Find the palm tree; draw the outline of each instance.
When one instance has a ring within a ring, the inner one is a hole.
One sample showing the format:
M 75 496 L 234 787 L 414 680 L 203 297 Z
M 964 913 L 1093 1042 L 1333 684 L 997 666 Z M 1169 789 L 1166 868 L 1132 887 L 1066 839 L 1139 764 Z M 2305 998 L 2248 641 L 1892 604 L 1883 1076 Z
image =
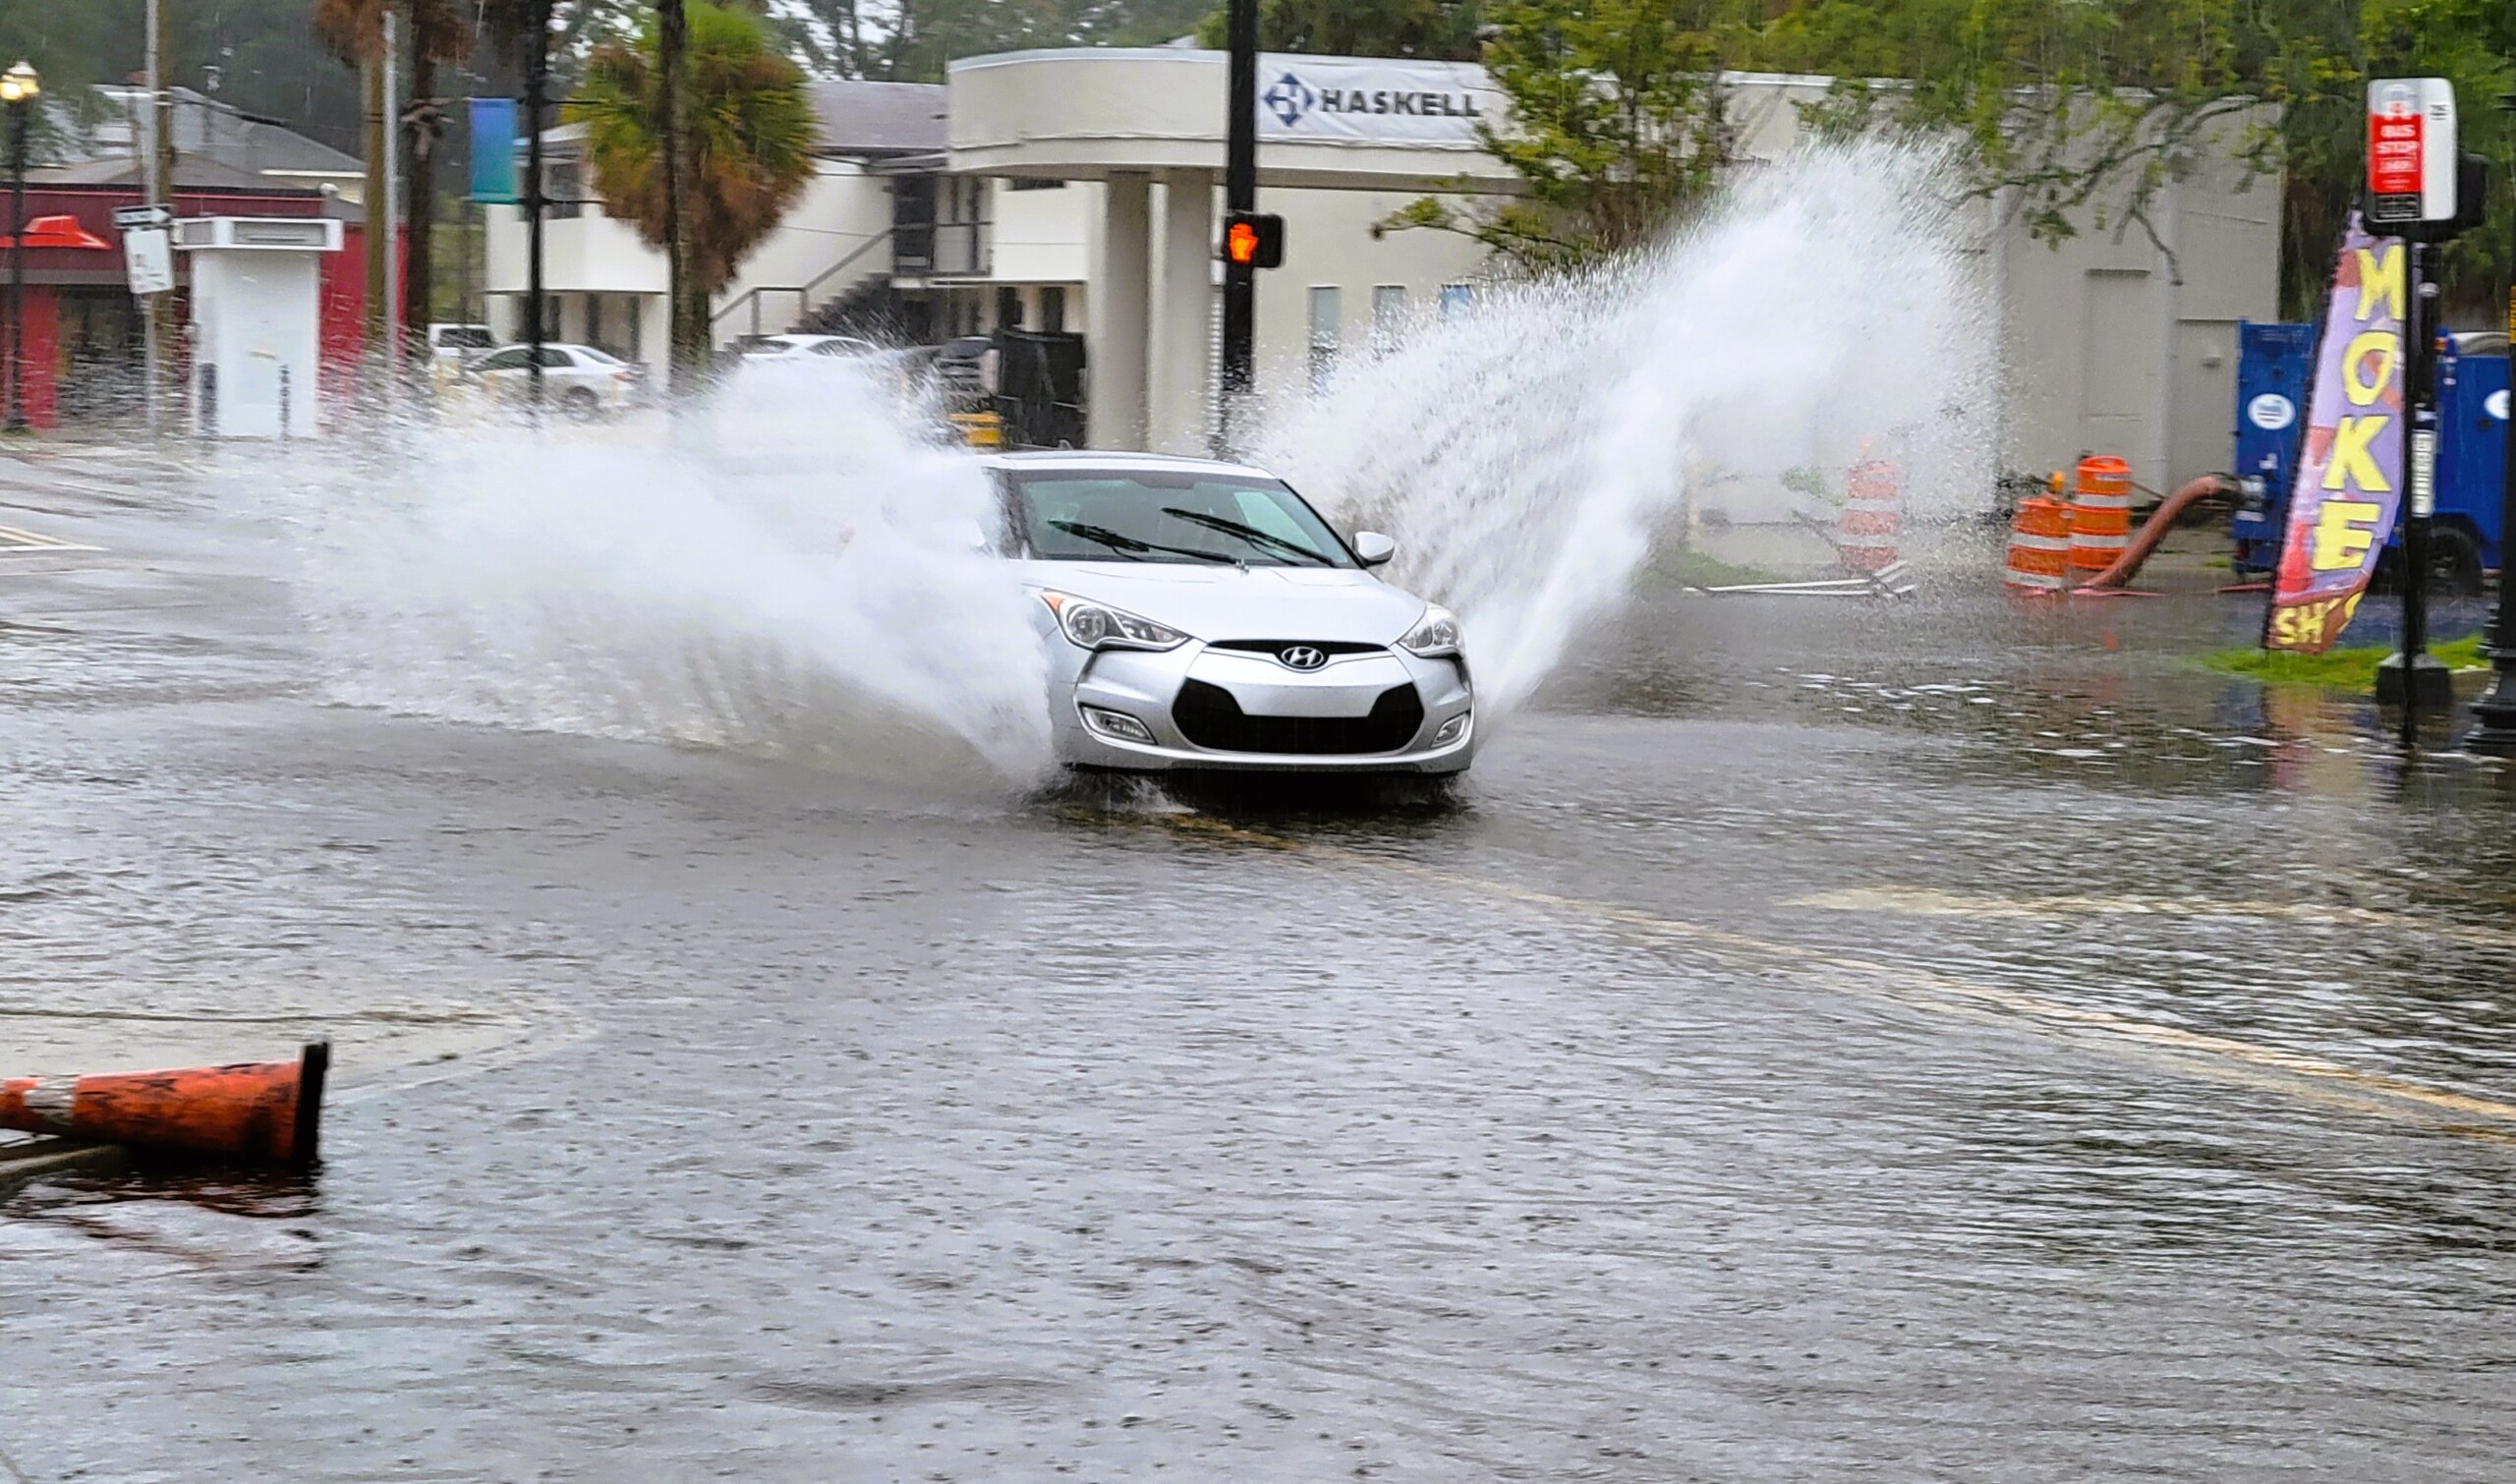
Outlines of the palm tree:
M 674 381 L 688 387 L 706 368 L 709 303 L 732 278 L 742 258 L 772 230 L 812 176 L 815 130 L 800 71 L 774 48 L 767 29 L 754 14 L 699 0 L 686 0 L 687 39 L 677 99 L 667 95 L 661 17 L 630 43 L 609 42 L 595 51 L 564 116 L 587 127 L 587 156 L 607 213 L 634 225 L 644 240 L 687 260 L 671 286 Z M 667 119 L 676 114 L 687 124 L 680 134 L 685 190 L 673 191 L 666 162 Z
M 381 60 L 383 16 L 390 10 L 400 15 L 412 63 L 410 96 L 417 103 L 406 165 L 403 224 L 407 234 L 402 322 L 413 327 L 426 323 L 432 290 L 431 231 L 435 203 L 431 163 L 438 127 L 432 98 L 434 63 L 463 61 L 472 52 L 474 0 L 314 0 L 314 23 L 316 33 L 336 56 L 368 73 L 372 109 L 380 99 L 376 70 Z M 382 219 L 382 129 L 395 125 L 372 114 L 366 145 L 369 185 L 366 209 L 371 223 Z M 388 320 L 378 303 L 369 309 L 370 324 L 379 327 Z M 370 233 L 371 255 L 383 251 L 380 238 Z

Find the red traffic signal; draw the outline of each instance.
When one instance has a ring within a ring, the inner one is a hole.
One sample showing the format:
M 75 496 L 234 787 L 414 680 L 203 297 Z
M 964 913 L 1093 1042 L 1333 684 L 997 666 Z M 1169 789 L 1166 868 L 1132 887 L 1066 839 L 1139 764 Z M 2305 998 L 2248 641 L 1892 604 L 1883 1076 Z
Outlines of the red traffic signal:
M 1232 265 L 1256 269 L 1281 266 L 1284 251 L 1284 224 L 1281 215 L 1239 212 L 1227 215 L 1224 238 L 1225 257 Z

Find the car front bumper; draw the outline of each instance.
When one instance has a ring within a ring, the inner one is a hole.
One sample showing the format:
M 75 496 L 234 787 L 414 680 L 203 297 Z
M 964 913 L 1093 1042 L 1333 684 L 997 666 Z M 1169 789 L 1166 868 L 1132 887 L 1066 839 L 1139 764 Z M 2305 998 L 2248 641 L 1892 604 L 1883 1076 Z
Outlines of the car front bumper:
M 1052 704 L 1058 759 L 1068 765 L 1125 771 L 1203 770 L 1447 774 L 1467 769 L 1476 745 L 1472 684 L 1463 658 L 1424 658 L 1394 649 L 1335 656 L 1318 671 L 1294 671 L 1265 654 L 1210 649 L 1195 641 L 1166 653 L 1118 650 L 1085 652 L 1052 635 Z M 1422 719 L 1389 748 L 1369 751 L 1271 750 L 1201 744 L 1189 732 L 1216 739 L 1213 724 L 1183 726 L 1178 701 L 1192 681 L 1228 694 L 1255 732 L 1359 730 L 1398 687 L 1411 687 Z M 1150 742 L 1118 735 L 1095 712 L 1131 717 L 1150 733 Z

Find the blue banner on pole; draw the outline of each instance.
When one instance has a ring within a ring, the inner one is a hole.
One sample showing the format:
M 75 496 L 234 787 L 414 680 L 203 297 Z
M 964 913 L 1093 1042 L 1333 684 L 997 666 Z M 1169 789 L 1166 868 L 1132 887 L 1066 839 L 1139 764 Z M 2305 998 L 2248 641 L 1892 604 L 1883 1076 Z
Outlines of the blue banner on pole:
M 476 97 L 470 99 L 471 147 L 470 156 L 470 198 L 477 204 L 517 202 L 516 135 L 517 103 L 513 98 Z

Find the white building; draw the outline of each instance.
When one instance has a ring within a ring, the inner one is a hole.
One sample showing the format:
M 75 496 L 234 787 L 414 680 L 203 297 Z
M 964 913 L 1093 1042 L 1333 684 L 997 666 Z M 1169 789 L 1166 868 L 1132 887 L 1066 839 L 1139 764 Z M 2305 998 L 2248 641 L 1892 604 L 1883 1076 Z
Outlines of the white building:
M 716 338 L 882 320 L 902 338 L 926 342 L 1008 325 L 1085 334 L 1091 439 L 1096 445 L 1192 450 L 1205 445 L 1215 362 L 1226 61 L 1222 53 L 1169 48 L 1038 50 L 955 62 L 946 86 L 863 83 L 813 84 L 822 136 L 815 182 L 715 306 Z M 2279 182 L 2246 179 L 2232 148 L 2166 190 L 2157 222 L 2172 258 L 2140 234 L 2088 233 L 2054 250 L 1986 204 L 1976 228 L 2003 313 L 2007 467 L 2034 471 L 2063 466 L 2091 449 L 2129 457 L 2141 482 L 2161 488 L 2227 464 L 2237 320 L 2276 314 Z M 1261 60 L 1260 208 L 1287 218 L 1287 261 L 1258 280 L 1258 390 L 1294 389 L 1405 314 L 1469 299 L 1489 266 L 1474 242 L 1450 233 L 1374 231 L 1392 211 L 1426 195 L 1511 194 L 1519 179 L 1477 146 L 1477 122 L 1502 120 L 1504 103 L 1481 69 L 1467 64 L 1272 55 Z M 591 204 L 558 206 L 546 230 L 545 283 L 558 304 L 557 333 L 655 364 L 663 360 L 662 257 Z M 1801 126 L 1797 103 L 1823 95 L 1825 79 L 1734 74 L 1727 81 L 1750 159 L 1788 150 Z M 507 306 L 495 322 L 511 330 L 524 282 L 521 218 L 503 206 L 491 209 L 488 289 Z M 549 135 L 549 195 L 565 201 L 585 197 L 572 129 Z

